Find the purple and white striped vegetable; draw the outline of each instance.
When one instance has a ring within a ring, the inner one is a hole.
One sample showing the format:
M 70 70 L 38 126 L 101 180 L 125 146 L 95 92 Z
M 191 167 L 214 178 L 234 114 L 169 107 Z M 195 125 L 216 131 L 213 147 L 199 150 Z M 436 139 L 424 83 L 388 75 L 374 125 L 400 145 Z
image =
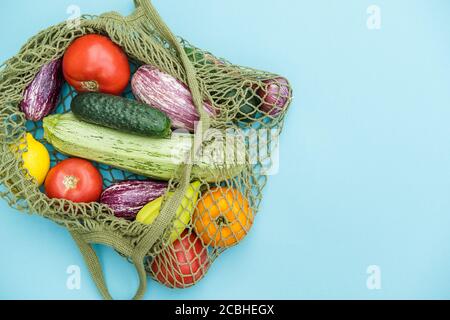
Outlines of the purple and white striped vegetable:
M 147 180 L 143 181 L 137 180 L 132 180 L 128 181 L 123 181 L 112 185 L 103 191 L 100 202 L 109 206 L 114 212 L 114 216 L 130 220 L 134 220 L 138 212 L 148 203 L 164 195 L 167 189 L 167 183 Z
M 20 107 L 21 111 L 24 113 L 27 120 L 38 121 L 42 120 L 46 116 L 50 114 L 55 108 L 57 104 L 63 82 L 62 69 L 62 60 L 58 59 L 50 62 L 44 65 L 37 74 L 29 86 L 25 89 Z
M 199 115 L 193 102 L 192 95 L 188 87 L 176 78 L 161 71 L 156 67 L 149 65 L 144 65 L 137 70 L 132 79 L 131 84 L 133 93 L 137 99 L 165 113 L 171 119 L 173 128 L 177 128 L 186 129 L 193 132 L 195 128 L 195 123 L 199 121 Z M 210 116 L 214 116 L 215 112 L 211 104 L 204 102 L 204 108 Z
M 291 93 L 288 81 L 285 78 L 280 77 L 271 79 L 264 81 L 265 87 L 258 90 L 258 96 L 262 99 L 263 103 L 260 110 L 272 116 L 276 116 L 280 113 L 286 108 L 289 101 L 291 97 Z

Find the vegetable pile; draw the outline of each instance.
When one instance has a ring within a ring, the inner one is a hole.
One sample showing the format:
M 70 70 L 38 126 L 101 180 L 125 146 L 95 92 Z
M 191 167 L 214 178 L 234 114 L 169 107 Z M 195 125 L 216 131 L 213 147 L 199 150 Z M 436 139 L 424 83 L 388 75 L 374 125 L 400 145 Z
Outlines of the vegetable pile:
M 155 224 L 162 209 L 175 195 L 174 190 L 180 178 L 180 168 L 191 153 L 200 116 L 188 86 L 178 78 L 153 65 L 139 65 L 135 73 L 131 71 L 129 58 L 121 47 L 104 35 L 88 34 L 78 38 L 69 45 L 62 58 L 44 65 L 24 92 L 20 108 L 27 120 L 42 123 L 44 138 L 39 141 L 29 133 L 24 137 L 21 155 L 23 166 L 31 180 L 43 189 L 49 199 L 64 199 L 77 203 L 101 203 L 117 218 L 146 225 Z M 245 163 L 234 161 L 219 163 L 205 152 L 206 156 L 198 157 L 192 166 L 191 179 L 173 220 L 164 233 L 162 244 L 154 257 L 148 259 L 147 270 L 158 281 L 170 287 L 183 288 L 194 284 L 203 277 L 212 262 L 210 254 L 235 245 L 244 239 L 253 224 L 257 202 L 250 189 L 244 188 L 241 179 L 249 179 Z M 277 120 L 286 110 L 291 99 L 291 92 L 288 81 L 275 75 L 273 78 L 262 77 L 243 83 L 240 89 L 224 87 L 204 94 L 203 109 L 215 123 L 232 123 L 237 128 L 257 128 L 263 123 Z M 218 70 L 211 78 L 220 77 L 222 72 L 230 77 L 235 77 L 239 71 L 221 70 L 225 62 L 187 45 L 184 49 L 191 62 L 199 69 L 214 65 Z M 57 109 L 64 81 L 78 94 L 71 101 L 69 112 L 61 113 Z M 133 178 L 105 180 L 101 169 L 105 166 L 133 174 Z M 51 165 L 49 148 L 66 156 Z M 232 155 L 237 158 L 247 159 L 245 148 L 237 148 Z M 214 141 L 202 141 L 202 150 L 208 149 Z M 242 96 L 236 109 L 236 95 Z M 225 149 L 223 157 L 230 156 Z

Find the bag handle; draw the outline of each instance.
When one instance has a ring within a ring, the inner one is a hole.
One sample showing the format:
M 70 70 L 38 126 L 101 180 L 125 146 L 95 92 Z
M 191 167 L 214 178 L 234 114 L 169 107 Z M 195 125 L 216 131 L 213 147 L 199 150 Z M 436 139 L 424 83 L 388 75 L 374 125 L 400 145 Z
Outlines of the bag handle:
M 182 178 L 179 183 L 179 186 L 172 196 L 167 200 L 162 208 L 160 213 L 150 227 L 147 233 L 135 247 L 121 236 L 109 231 L 97 231 L 85 233 L 81 233 L 71 230 L 70 233 L 77 244 L 82 254 L 91 276 L 104 300 L 113 300 L 106 284 L 100 262 L 96 253 L 92 246 L 94 244 L 102 244 L 113 248 L 121 254 L 131 258 L 139 277 L 139 286 L 133 300 L 140 300 L 144 297 L 147 287 L 147 276 L 144 264 L 145 257 L 154 245 L 163 235 L 166 229 L 171 223 L 173 219 L 189 185 L 189 179 L 191 172 L 192 165 L 186 165 L 181 168 L 182 174 Z
M 200 116 L 201 124 L 200 133 L 206 132 L 210 126 L 210 118 L 203 106 L 203 99 L 197 77 L 197 73 L 186 52 L 176 37 L 171 31 L 152 4 L 150 0 L 134 0 L 136 11 L 141 11 L 158 31 L 169 41 L 176 50 L 186 73 L 187 83 L 193 97 L 193 101 Z M 135 250 L 135 254 L 139 257 L 147 253 L 156 242 L 162 235 L 167 226 L 171 223 L 189 185 L 194 156 L 202 145 L 194 142 L 190 153 L 185 161 L 185 165 L 180 168 L 181 177 L 179 182 L 179 186 L 172 197 L 166 201 L 159 215 L 152 226 L 152 230 L 142 239 Z
M 107 231 L 84 233 L 82 234 L 75 231 L 71 231 L 72 236 L 79 247 L 94 281 L 103 298 L 110 301 L 112 298 L 106 284 L 98 257 L 91 244 L 102 244 L 112 247 L 122 254 L 131 258 L 139 276 L 139 287 L 133 299 L 138 300 L 142 299 L 146 291 L 147 283 L 147 276 L 144 264 L 145 257 L 159 239 L 163 236 L 164 232 L 170 224 L 175 216 L 178 208 L 182 201 L 190 182 L 193 155 L 196 154 L 200 144 L 194 143 L 188 159 L 187 158 L 184 165 L 180 167 L 180 176 L 178 188 L 170 198 L 165 201 L 160 213 L 150 227 L 147 233 L 140 241 L 135 248 L 128 241 L 116 234 Z M 194 103 L 200 116 L 201 122 L 201 133 L 205 132 L 210 126 L 210 117 L 203 107 L 203 99 L 198 81 L 196 71 L 194 67 L 181 44 L 167 26 L 149 0 L 134 0 L 137 9 L 129 19 L 136 20 L 146 17 L 154 26 L 173 46 L 176 50 L 185 70 L 187 82 L 192 94 Z M 105 16 L 112 18 L 119 17 L 117 13 L 110 13 Z
M 100 244 L 110 246 L 122 254 L 129 257 L 133 255 L 133 249 L 131 244 L 123 238 L 113 233 L 104 231 L 100 232 L 93 232 L 84 234 L 74 231 L 69 231 L 77 244 L 82 254 L 89 271 L 90 271 L 92 278 L 104 300 L 111 300 L 113 299 L 107 287 L 100 262 L 92 244 Z M 144 264 L 144 257 L 139 260 L 132 259 L 139 278 L 139 286 L 132 300 L 138 300 L 142 299 L 146 291 L 147 285 L 147 277 Z

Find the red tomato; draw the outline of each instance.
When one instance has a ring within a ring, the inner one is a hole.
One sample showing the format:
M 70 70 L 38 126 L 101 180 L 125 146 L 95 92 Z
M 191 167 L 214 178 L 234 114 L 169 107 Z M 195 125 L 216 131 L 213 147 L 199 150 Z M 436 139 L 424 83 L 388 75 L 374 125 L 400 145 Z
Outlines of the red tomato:
M 45 189 L 46 193 L 49 198 L 66 199 L 75 202 L 81 202 L 85 203 L 90 202 L 96 202 L 100 197 L 102 190 L 102 177 L 100 173 L 89 161 L 75 158 L 71 158 L 61 162 L 51 169 L 48 174 L 45 181 Z
M 99 92 L 120 95 L 126 88 L 130 79 L 130 68 L 127 56 L 120 47 L 113 43 L 108 37 L 92 34 L 83 36 L 74 41 L 67 49 L 63 59 L 63 71 L 66 81 L 71 85 L 79 92 Z
M 161 252 L 152 262 L 151 267 L 153 274 L 159 282 L 171 288 L 183 288 L 191 286 L 198 282 L 205 274 L 209 267 L 209 260 L 207 247 L 204 246 L 200 238 L 193 232 L 189 234 L 185 230 L 179 239 L 178 239 L 170 246 Z

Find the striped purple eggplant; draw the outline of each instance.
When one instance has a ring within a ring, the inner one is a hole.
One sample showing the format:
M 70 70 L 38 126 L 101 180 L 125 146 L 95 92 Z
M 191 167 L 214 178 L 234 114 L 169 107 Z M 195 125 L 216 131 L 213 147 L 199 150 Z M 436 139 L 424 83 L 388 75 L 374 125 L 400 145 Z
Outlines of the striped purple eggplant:
M 147 180 L 146 181 L 134 180 L 124 181 L 112 185 L 103 191 L 100 202 L 109 206 L 114 212 L 114 216 L 130 220 L 134 220 L 138 212 L 148 203 L 164 195 L 167 189 L 167 183 Z
M 171 119 L 173 128 L 178 129 L 186 129 L 193 132 L 195 127 L 195 123 L 199 121 L 199 115 L 194 104 L 191 93 L 188 87 L 176 78 L 161 71 L 156 67 L 149 65 L 144 65 L 137 70 L 132 79 L 131 83 L 133 93 L 137 99 L 151 106 L 164 112 Z M 204 109 L 212 116 L 216 115 L 210 103 L 204 101 Z
M 26 119 L 34 121 L 40 121 L 54 110 L 57 104 L 63 82 L 62 69 L 62 60 L 58 59 L 50 62 L 44 65 L 37 74 L 29 86 L 25 89 L 20 107 L 21 111 L 25 114 Z

